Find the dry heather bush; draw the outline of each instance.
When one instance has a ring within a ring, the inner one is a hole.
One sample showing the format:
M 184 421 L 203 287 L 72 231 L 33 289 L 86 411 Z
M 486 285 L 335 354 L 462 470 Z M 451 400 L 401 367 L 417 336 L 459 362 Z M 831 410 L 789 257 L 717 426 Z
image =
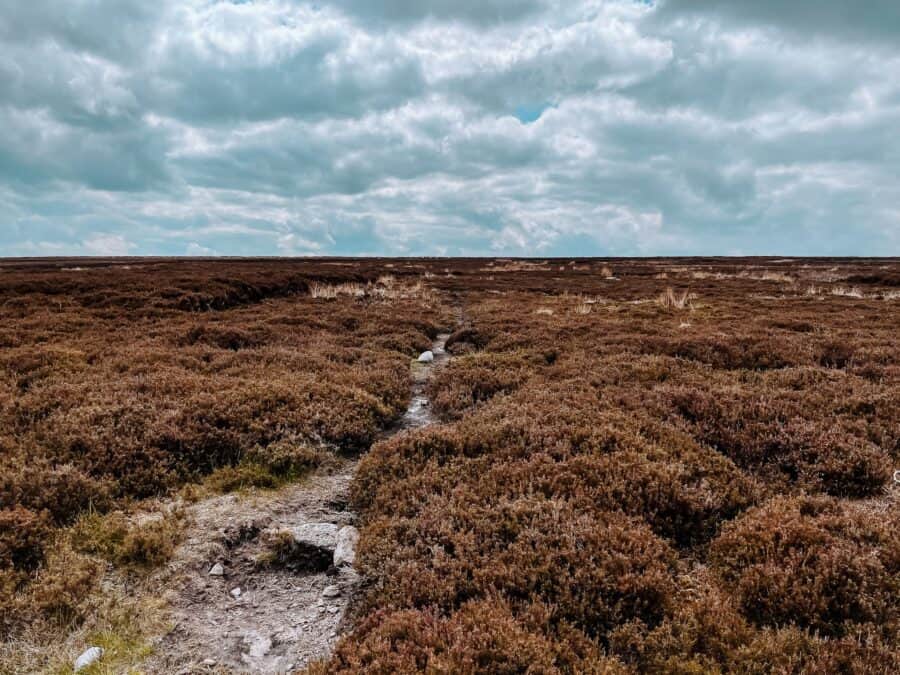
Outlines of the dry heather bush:
M 196 263 L 152 262 L 129 269 L 118 265 L 87 264 L 80 273 L 62 271 L 52 264 L 5 269 L 0 281 L 0 320 L 15 327 L 0 342 L 0 512 L 17 533 L 0 542 L 0 605 L 8 607 L 30 597 L 36 611 L 12 614 L 9 621 L 20 625 L 41 615 L 77 616 L 81 610 L 61 596 L 65 608 L 44 610 L 36 585 L 64 584 L 47 555 L 62 537 L 54 529 L 71 525 L 81 514 L 92 512 L 97 531 L 81 545 L 91 553 L 68 552 L 74 566 L 100 557 L 129 568 L 149 567 L 166 559 L 175 533 L 164 521 L 133 526 L 120 515 L 99 515 L 131 500 L 167 494 L 185 484 L 211 479 L 222 490 L 249 484 L 276 486 L 297 478 L 325 461 L 329 452 L 361 451 L 404 410 L 409 395 L 408 362 L 449 319 L 428 290 L 404 278 L 376 283 L 381 268 L 338 270 L 322 264 Z M 325 307 L 307 294 L 311 283 L 386 288 L 386 292 L 359 298 L 343 295 Z
M 690 437 L 630 415 L 598 412 L 602 404 L 595 398 L 529 388 L 476 416 L 469 425 L 423 431 L 377 445 L 363 461 L 357 476 L 355 496 L 360 506 L 377 512 L 413 515 L 419 503 L 434 495 L 450 494 L 457 482 L 467 482 L 480 498 L 513 498 L 520 493 L 537 493 L 552 498 L 566 498 L 584 512 L 619 509 L 645 519 L 655 532 L 682 546 L 704 541 L 714 534 L 721 520 L 730 518 L 754 502 L 760 491 L 753 481 L 717 452 L 697 445 Z M 584 409 L 576 407 L 580 398 Z
M 70 464 L 52 465 L 42 458 L 32 456 L 27 458 L 11 452 L 0 465 L 0 508 L 14 508 L 17 504 L 36 512 L 47 512 L 56 525 L 70 524 L 80 512 L 89 509 L 103 511 L 111 505 L 111 486 L 109 482 L 93 478 Z
M 436 374 L 429 384 L 428 389 L 433 408 L 440 417 L 446 420 L 458 419 L 478 405 L 489 400 L 497 394 L 512 392 L 528 379 L 535 362 L 547 363 L 540 357 L 518 352 L 499 354 L 481 352 L 460 357 Z
M 868 440 L 838 427 L 827 427 L 804 418 L 804 413 L 808 413 L 796 399 L 733 390 L 716 392 L 682 388 L 669 391 L 667 397 L 674 409 L 688 421 L 697 437 L 726 455 L 737 464 L 779 484 L 791 484 L 839 496 L 864 497 L 879 493 L 891 474 L 891 458 L 882 448 Z
M 710 547 L 710 562 L 719 573 L 746 617 L 758 625 L 775 626 L 793 623 L 833 636 L 853 634 L 855 624 L 870 624 L 896 637 L 900 628 L 900 606 L 897 601 L 900 590 L 900 540 L 895 536 L 899 521 L 896 512 L 883 521 L 873 518 L 864 511 L 832 499 L 799 497 L 776 499 L 751 511 L 725 529 Z
M 602 651 L 587 643 L 582 649 L 561 650 L 559 643 L 542 634 L 536 617 L 517 618 L 505 600 L 494 598 L 465 604 L 460 611 L 449 617 L 427 610 L 378 611 L 357 628 L 357 643 L 344 642 L 338 645 L 335 655 L 328 665 L 312 669 L 312 673 L 372 673 L 381 674 L 430 672 L 470 674 L 479 673 L 511 674 L 528 672 L 550 674 L 566 672 L 589 672 L 601 675 L 621 675 L 629 671 L 620 663 L 603 655 Z
M 448 338 L 445 344 L 446 350 L 452 354 L 459 355 L 464 354 L 470 351 L 483 349 L 488 343 L 488 338 L 472 327 L 466 327 L 453 332 Z
M 405 408 L 409 394 L 409 361 L 454 320 L 436 298 L 454 299 L 466 323 L 446 345 L 456 358 L 429 386 L 436 409 L 453 422 L 379 442 L 363 459 L 352 492 L 362 523 L 360 559 L 372 582 L 359 606 L 360 623 L 320 672 L 505 672 L 583 672 L 892 673 L 900 670 L 895 506 L 884 490 L 900 458 L 900 354 L 895 336 L 900 305 L 890 302 L 897 262 L 745 260 L 616 261 L 620 283 L 607 283 L 600 261 L 407 261 L 307 261 L 210 263 L 143 261 L 130 270 L 109 261 L 68 263 L 0 264 L 0 508 L 7 519 L 33 523 L 31 539 L 4 538 L 5 547 L 37 552 L 44 560 L 31 570 L 0 564 L 0 605 L 6 630 L 30 620 L 78 621 L 87 615 L 100 570 L 126 540 L 114 526 L 110 553 L 78 553 L 55 529 L 92 508 L 103 523 L 122 501 L 209 479 L 221 489 L 281 483 L 327 461 L 330 450 L 363 451 Z M 688 284 L 705 302 L 673 290 L 656 303 L 662 277 Z M 125 559 L 154 559 L 153 536 L 130 544 Z M 604 311 L 568 311 L 602 294 Z M 831 294 L 838 281 L 863 290 L 851 298 Z M 680 304 L 692 308 L 689 327 L 670 313 Z M 772 297 L 773 283 L 799 281 L 780 297 Z M 820 286 L 815 296 L 801 293 L 809 282 Z
M 672 338 L 645 338 L 643 346 L 645 353 L 660 354 L 697 361 L 718 369 L 737 370 L 766 370 L 783 368 L 807 363 L 810 359 L 801 349 L 796 348 L 790 339 L 780 339 L 745 336 L 728 337 L 702 337 Z
M 15 640 L 15 634 L 24 624 L 39 625 L 42 621 L 58 628 L 79 624 L 90 610 L 93 594 L 100 580 L 101 566 L 95 559 L 73 551 L 66 543 L 58 541 L 46 548 L 44 562 L 27 584 L 19 583 L 6 587 L 4 595 L 0 599 L 0 638 Z M 0 570 L 0 583 L 3 583 L 3 570 Z
M 622 271 L 627 282 L 613 286 L 604 312 L 534 314 L 555 301 L 546 295 L 552 280 L 484 280 L 483 292 L 465 291 L 467 329 L 479 337 L 457 351 L 479 351 L 456 360 L 430 384 L 436 407 L 453 424 L 406 434 L 376 445 L 361 463 L 352 496 L 364 519 L 360 557 L 374 579 L 365 604 L 374 625 L 345 639 L 334 662 L 350 672 L 387 664 L 401 670 L 434 667 L 434 653 L 445 649 L 435 633 L 471 603 L 485 603 L 500 593 L 514 620 L 535 640 L 545 640 L 555 667 L 570 673 L 584 664 L 561 655 L 586 638 L 620 659 L 620 667 L 639 672 L 896 672 L 897 659 L 896 547 L 885 539 L 878 511 L 853 506 L 849 499 L 880 500 L 894 460 L 900 456 L 900 421 L 896 396 L 900 357 L 891 337 L 896 316 L 862 302 L 849 306 L 840 299 L 764 299 L 765 284 L 800 277 L 793 268 L 775 276 L 752 268 L 712 271 L 688 331 L 680 329 L 650 304 L 632 304 L 652 294 L 659 267 L 633 266 Z M 581 582 L 589 595 L 605 577 L 603 558 L 623 543 L 578 541 L 574 550 L 590 550 L 593 562 L 569 557 L 571 544 L 553 537 L 560 531 L 580 533 L 582 521 L 606 526 L 611 512 L 627 520 L 633 537 L 670 546 L 656 613 L 610 612 L 604 595 L 592 596 L 597 612 L 585 611 L 580 599 L 541 576 L 546 564 L 564 579 L 582 565 L 591 570 L 592 580 Z M 759 551 L 778 551 L 779 521 L 791 519 L 774 515 L 758 530 L 747 526 L 784 496 L 805 491 L 829 493 L 853 522 L 843 531 L 813 519 L 829 543 L 816 537 L 783 553 L 764 553 L 746 569 L 728 556 L 762 539 Z M 564 279 L 572 287 L 554 290 L 596 295 L 598 287 L 580 287 L 575 268 Z M 527 554 L 523 550 L 519 507 L 533 519 Z M 533 623 L 526 618 L 553 595 L 563 602 Z M 549 523 L 526 509 L 551 503 L 559 515 Z M 565 556 L 547 564 L 539 553 L 556 548 Z M 696 577 L 675 570 L 713 568 Z M 861 589 L 864 601 L 850 597 Z
M 17 571 L 33 571 L 44 559 L 44 545 L 50 533 L 50 529 L 46 512 L 36 513 L 18 505 L 11 509 L 0 510 L 0 564 L 8 566 Z
M 674 563 L 673 551 L 638 521 L 617 513 L 580 514 L 562 501 L 527 497 L 484 504 L 463 493 L 448 499 L 432 499 L 414 519 L 382 518 L 367 523 L 365 543 L 360 550 L 360 569 L 372 578 L 376 589 L 367 600 L 370 606 L 438 607 L 452 611 L 468 600 L 497 592 L 517 604 L 539 601 L 552 605 L 550 623 L 568 622 L 590 636 L 602 637 L 618 623 L 637 618 L 651 625 L 660 622 L 673 590 L 671 569 Z

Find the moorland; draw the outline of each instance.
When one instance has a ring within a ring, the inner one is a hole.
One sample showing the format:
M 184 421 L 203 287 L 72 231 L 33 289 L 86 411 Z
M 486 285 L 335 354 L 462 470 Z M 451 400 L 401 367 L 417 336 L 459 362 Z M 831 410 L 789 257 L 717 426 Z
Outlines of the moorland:
M 178 505 L 234 490 L 274 490 L 316 472 L 334 457 L 360 457 L 350 496 L 361 534 L 357 566 L 364 581 L 347 627 L 329 660 L 310 667 L 312 672 L 900 673 L 900 438 L 900 261 L 893 259 L 446 259 L 178 260 L 144 259 L 3 260 L 0 269 L 0 669 L 59 668 L 61 655 L 52 648 L 77 631 L 120 632 L 122 657 L 137 663 L 147 644 L 126 604 L 147 578 L 171 559 L 186 525 Z M 385 436 L 410 401 L 410 362 L 444 330 L 451 359 L 427 384 L 436 425 Z

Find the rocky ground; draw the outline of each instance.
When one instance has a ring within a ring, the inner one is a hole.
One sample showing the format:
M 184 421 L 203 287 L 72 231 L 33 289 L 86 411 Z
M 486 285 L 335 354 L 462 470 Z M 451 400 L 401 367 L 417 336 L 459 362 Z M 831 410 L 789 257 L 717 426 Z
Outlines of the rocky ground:
M 161 590 L 171 608 L 172 629 L 156 644 L 153 656 L 142 666 L 146 672 L 185 673 L 239 672 L 278 673 L 291 671 L 327 656 L 345 626 L 346 614 L 361 580 L 352 565 L 355 542 L 354 514 L 347 509 L 349 487 L 357 464 L 355 459 L 340 459 L 301 482 L 276 492 L 221 496 L 199 502 L 189 508 L 190 529 L 170 565 L 159 578 Z M 433 423 L 424 386 L 431 372 L 448 359 L 443 347 L 448 335 L 440 335 L 432 348 L 433 360 L 426 358 L 412 365 L 412 397 L 406 414 L 385 436 Z M 285 560 L 267 563 L 279 541 L 283 550 L 286 542 L 290 553 Z

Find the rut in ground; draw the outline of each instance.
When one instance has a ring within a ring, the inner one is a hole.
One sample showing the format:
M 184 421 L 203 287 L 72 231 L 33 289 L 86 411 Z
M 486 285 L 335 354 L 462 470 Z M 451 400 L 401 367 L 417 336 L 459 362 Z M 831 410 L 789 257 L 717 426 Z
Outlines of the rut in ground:
M 221 496 L 199 502 L 189 508 L 190 529 L 159 583 L 171 609 L 172 628 L 157 644 L 153 655 L 143 666 L 147 672 L 184 673 L 225 672 L 283 673 L 328 656 L 345 626 L 346 613 L 361 580 L 352 567 L 297 571 L 259 566 L 258 557 L 267 552 L 265 533 L 295 528 L 312 522 L 342 526 L 353 524 L 356 516 L 347 509 L 349 488 L 359 460 L 343 458 L 313 474 L 304 481 L 275 492 Z M 411 400 L 403 417 L 380 437 L 384 439 L 402 431 L 434 423 L 425 387 L 431 372 L 449 359 L 444 347 L 449 334 L 441 334 L 433 344 L 434 362 L 413 364 Z M 216 562 L 223 566 L 222 577 L 208 574 Z

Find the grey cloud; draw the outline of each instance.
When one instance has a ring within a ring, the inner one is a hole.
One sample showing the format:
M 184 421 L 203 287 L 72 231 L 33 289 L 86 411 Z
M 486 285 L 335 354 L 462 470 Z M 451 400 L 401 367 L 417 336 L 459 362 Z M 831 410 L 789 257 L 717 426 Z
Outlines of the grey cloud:
M 892 0 L 867 0 L 863 3 L 856 0 L 720 0 L 714 3 L 703 0 L 661 0 L 661 11 L 657 19 L 664 21 L 680 16 L 725 19 L 739 25 L 749 23 L 789 30 L 802 38 L 825 37 L 863 42 L 884 42 L 895 46 L 900 32 L 900 4 Z
M 43 113 L 4 111 L 0 107 L 0 124 L 6 131 L 0 139 L 0 179 L 9 184 L 33 184 L 77 183 L 96 190 L 119 191 L 144 190 L 169 182 L 169 171 L 164 160 L 167 143 L 166 137 L 148 128 L 129 129 L 107 133 L 99 133 L 62 124 Z
M 132 61 L 139 58 L 147 44 L 149 36 L 153 34 L 167 4 L 164 0 L 149 2 L 142 0 L 72 0 L 62 4 L 54 0 L 28 0 L 24 2 L 8 3 L 0 12 L 0 41 L 4 44 L 18 43 L 28 45 L 51 42 L 76 52 L 86 52 L 121 61 Z
M 145 108 L 201 126 L 208 123 L 231 124 L 242 121 L 272 120 L 284 117 L 301 118 L 356 117 L 373 110 L 393 108 L 424 93 L 425 87 L 419 62 L 383 36 L 367 33 L 328 12 L 305 5 L 267 4 L 257 13 L 250 12 L 255 5 L 221 3 L 179 10 L 179 25 L 171 27 L 150 71 L 133 71 L 129 85 Z
M 335 2 L 186 0 L 161 4 L 81 0 L 63 5 L 40 0 L 0 13 L 0 251 L 19 254 L 118 251 L 153 254 L 220 253 L 588 254 L 773 253 L 891 253 L 900 245 L 900 142 L 895 131 L 900 121 L 899 53 L 895 3 L 874 2 L 850 16 L 847 3 L 792 3 L 707 3 L 673 0 L 655 6 L 629 0 L 579 0 Z M 519 108 L 543 111 L 524 124 L 514 117 Z
M 373 2 L 369 0 L 332 0 L 334 5 L 366 21 L 381 22 L 414 22 L 426 19 L 443 20 L 456 20 L 479 24 L 493 24 L 501 22 L 517 20 L 537 12 L 545 4 L 539 0 L 434 0 L 430 2 L 419 0 L 383 0 L 379 2 Z

